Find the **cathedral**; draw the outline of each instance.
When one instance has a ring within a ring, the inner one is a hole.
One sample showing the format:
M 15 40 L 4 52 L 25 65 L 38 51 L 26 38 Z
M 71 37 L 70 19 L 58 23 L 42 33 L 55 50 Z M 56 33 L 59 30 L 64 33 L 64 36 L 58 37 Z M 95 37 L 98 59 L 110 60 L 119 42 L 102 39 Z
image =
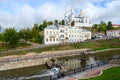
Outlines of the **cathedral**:
M 44 30 L 44 45 L 48 45 L 59 44 L 72 43 L 76 42 L 80 42 L 91 39 L 91 31 L 89 31 L 85 29 L 81 28 L 84 27 L 92 27 L 90 23 L 89 22 L 89 18 L 85 16 L 82 10 L 80 12 L 79 16 L 77 17 L 74 16 L 74 10 L 75 9 L 71 8 L 71 12 L 70 15 L 67 16 L 67 15 L 66 11 L 64 17 L 65 25 L 53 25 L 47 26 Z M 72 24 L 74 20 L 74 25 L 71 25 L 71 22 Z
M 85 15 L 83 12 L 83 10 L 81 8 L 79 15 L 77 16 L 74 15 L 74 11 L 73 6 L 70 11 L 70 14 L 68 16 L 66 10 L 64 16 L 65 25 L 66 25 L 70 26 L 73 21 L 74 21 L 74 26 L 83 27 L 92 27 L 92 24 L 90 24 L 89 18 L 86 16 Z

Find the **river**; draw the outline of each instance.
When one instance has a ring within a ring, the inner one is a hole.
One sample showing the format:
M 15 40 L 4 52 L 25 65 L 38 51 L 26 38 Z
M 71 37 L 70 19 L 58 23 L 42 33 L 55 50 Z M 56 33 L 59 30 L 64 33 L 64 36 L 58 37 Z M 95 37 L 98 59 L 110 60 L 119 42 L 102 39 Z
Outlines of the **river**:
M 0 80 L 35 80 L 36 76 L 37 77 L 40 78 L 38 77 L 48 76 L 49 78 L 49 75 L 53 75 L 54 73 L 48 69 L 47 68 L 45 65 L 40 65 L 36 66 L 24 68 L 11 70 L 3 71 L 0 72 Z M 86 63 L 86 65 L 92 64 L 96 64 L 94 63 L 98 62 L 102 60 L 105 60 L 116 56 L 120 56 L 120 50 L 116 51 L 111 51 L 103 52 L 95 54 L 89 55 L 85 55 Z M 70 56 L 66 57 L 57 58 L 62 62 L 62 63 L 70 69 L 74 69 L 79 67 L 81 66 L 80 64 L 81 60 L 81 56 L 80 55 L 76 56 L 68 57 Z M 109 53 L 111 54 L 108 54 Z

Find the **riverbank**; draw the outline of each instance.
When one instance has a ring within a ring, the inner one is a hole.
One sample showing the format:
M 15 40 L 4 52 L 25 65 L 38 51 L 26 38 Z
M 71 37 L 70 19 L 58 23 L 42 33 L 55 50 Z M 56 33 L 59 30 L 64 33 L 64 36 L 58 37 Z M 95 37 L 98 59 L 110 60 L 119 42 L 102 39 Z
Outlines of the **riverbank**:
M 115 39 L 100 40 L 92 41 L 88 41 L 76 43 L 66 44 L 57 45 L 41 46 L 37 48 L 34 48 L 34 47 L 30 49 L 26 49 L 22 48 L 24 49 L 10 50 L 11 51 L 7 50 L 2 52 L 1 50 L 0 52 L 0 56 L 3 57 L 1 56 L 16 55 L 24 55 L 28 53 L 32 53 L 31 52 L 40 54 L 45 51 L 58 51 L 69 50 L 78 49 L 89 48 L 95 50 L 100 50 L 112 48 L 120 48 L 120 39 L 118 38 L 113 38 Z
M 118 66 L 120 65 L 114 64 L 109 64 L 98 68 L 93 68 L 95 69 L 84 71 L 86 72 L 76 73 L 78 74 L 68 76 L 64 78 L 58 79 L 59 80 L 85 80 L 83 79 L 88 80 L 85 78 L 89 78 L 98 76 L 102 75 L 104 69 L 105 71 L 106 69 Z
M 5 77 L 10 76 L 12 76 L 17 77 L 24 76 L 29 75 L 27 76 L 40 72 L 42 70 L 43 70 L 47 68 L 43 65 L 44 66 L 40 69 L 39 70 L 40 67 L 40 65 L 38 65 L 34 66 L 24 67 L 22 68 L 14 69 L 0 72 L 0 76 L 4 76 L 2 77 L 7 76 Z M 111 50 L 113 51 L 109 50 L 111 51 L 106 50 L 108 51 L 103 51 L 100 53 L 95 54 L 93 55 L 98 55 L 94 57 L 96 58 L 95 59 L 97 58 L 95 57 L 99 57 L 99 59 L 103 58 L 104 57 L 106 57 L 106 55 L 109 57 L 108 55 L 113 55 L 111 56 L 120 55 L 120 53 L 117 52 L 120 52 L 120 48 L 119 50 Z M 61 57 L 58 59 L 68 61 L 68 59 L 71 59 L 70 63 L 72 61 L 74 64 L 73 59 L 74 58 L 76 58 L 76 61 L 78 59 L 79 61 L 80 55 L 79 56 L 77 55 L 71 56 L 73 55 L 70 55 L 65 57 Z M 29 54 L 27 55 L 31 55 L 31 56 L 35 54 L 36 53 L 31 53 L 33 54 Z M 17 72 L 15 76 L 14 76 L 15 70 Z M 29 60 L 28 59 L 27 63 L 31 62 Z M 100 58 L 99 55 L 102 55 L 102 58 L 101 56 Z M 52 53 L 55 51 L 50 51 Z M 36 66 L 38 66 L 39 68 L 36 68 Z M 103 59 L 106 60 L 106 59 L 107 58 Z M 46 54 L 48 54 L 47 52 Z M 78 63 L 77 65 L 79 65 Z M 38 57 L 38 54 L 37 55 Z M 87 56 L 86 57 L 87 59 Z M 32 67 L 32 70 L 31 68 Z

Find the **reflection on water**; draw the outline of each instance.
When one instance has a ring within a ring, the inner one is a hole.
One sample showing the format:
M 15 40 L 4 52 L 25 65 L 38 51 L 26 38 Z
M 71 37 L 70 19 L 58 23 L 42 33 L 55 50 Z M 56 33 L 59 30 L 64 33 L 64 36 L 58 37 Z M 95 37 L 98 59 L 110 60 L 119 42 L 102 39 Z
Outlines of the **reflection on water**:
M 75 59 L 71 59 L 61 60 L 62 63 L 68 67 L 68 69 L 73 69 L 77 68 L 81 66 L 80 62 L 81 62 L 80 58 L 73 58 Z M 89 57 L 86 61 L 86 65 L 94 64 L 98 62 L 100 60 L 95 60 L 94 56 L 89 56 Z
M 30 69 L 26 71 L 31 71 L 29 72 L 33 73 L 33 71 L 34 70 L 36 69 L 36 71 L 34 71 L 34 73 L 35 74 L 31 74 L 27 73 L 24 69 L 23 72 L 28 74 L 26 75 L 28 76 L 22 75 L 21 76 L 18 72 L 17 74 L 20 76 L 17 77 L 13 75 L 11 75 L 12 77 L 11 78 L 9 77 L 10 78 L 6 77 L 0 75 L 0 80 L 23 80 L 27 79 L 28 80 L 32 78 L 34 78 L 32 80 L 34 80 L 35 80 L 36 76 L 38 79 L 37 80 L 41 77 L 46 76 L 54 75 L 54 72 L 51 71 L 45 68 L 43 68 L 44 67 L 46 66 L 43 66 L 42 69 L 39 69 L 34 67 L 32 71 L 31 69 Z M 64 64 L 64 65 L 68 67 L 68 69 L 73 69 L 77 68 L 81 66 L 81 58 L 77 57 L 78 58 L 71 58 L 73 59 L 67 58 L 63 60 L 60 61 Z M 94 64 L 98 62 L 103 59 L 104 60 L 108 59 L 106 56 L 101 58 L 102 57 L 94 57 L 93 55 L 89 55 L 91 56 L 86 57 L 86 65 Z M 115 55 L 112 57 L 117 57 Z M 11 71 L 12 73 L 12 70 Z

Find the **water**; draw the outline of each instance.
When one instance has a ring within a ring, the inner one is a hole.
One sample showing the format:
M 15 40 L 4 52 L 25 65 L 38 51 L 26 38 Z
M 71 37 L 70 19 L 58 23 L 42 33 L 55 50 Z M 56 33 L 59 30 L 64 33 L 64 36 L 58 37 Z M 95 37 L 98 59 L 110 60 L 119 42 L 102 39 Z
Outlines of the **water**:
M 13 70 L 0 72 L 0 80 L 38 80 L 36 79 L 40 80 L 38 79 L 45 76 L 48 76 L 49 79 L 50 75 L 53 75 L 51 76 L 56 77 L 55 72 L 47 69 L 45 66 L 46 65 L 41 65 L 43 66 L 36 66 L 28 68 L 17 69 Z M 68 67 L 66 68 L 73 69 L 77 68 L 81 66 L 80 61 L 81 63 L 81 59 L 78 55 L 77 57 L 71 57 L 73 58 L 65 57 L 64 59 L 60 59 L 62 63 L 66 66 Z M 106 60 L 108 58 L 110 58 L 105 56 L 107 55 L 103 56 L 102 54 L 102 58 L 99 54 L 99 56 L 92 55 L 88 55 L 90 56 L 86 56 L 86 65 L 94 64 L 102 60 Z M 118 54 L 116 55 L 112 55 L 112 57 L 116 57 Z M 46 80 L 48 79 L 43 79 Z M 108 54 L 107 56 L 109 56 Z

